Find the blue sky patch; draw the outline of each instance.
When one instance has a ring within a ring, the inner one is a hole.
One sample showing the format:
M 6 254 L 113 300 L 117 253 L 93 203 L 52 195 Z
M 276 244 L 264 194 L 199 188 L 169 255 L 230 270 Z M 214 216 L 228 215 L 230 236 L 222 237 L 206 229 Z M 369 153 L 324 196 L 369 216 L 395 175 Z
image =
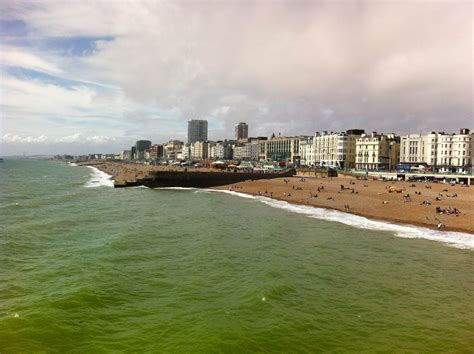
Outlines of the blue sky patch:
M 36 80 L 40 81 L 44 83 L 53 85 L 60 86 L 67 89 L 74 89 L 77 87 L 82 86 L 94 88 L 99 88 L 102 86 L 97 84 L 75 80 L 71 80 L 63 78 L 42 72 L 34 70 L 11 66 L 6 69 L 7 73 L 12 76 L 18 79 L 25 80 Z
M 111 41 L 115 38 L 111 36 L 104 36 L 102 37 L 51 37 L 44 40 L 42 42 L 40 45 L 43 49 L 57 51 L 61 52 L 63 55 L 76 57 L 92 55 L 97 49 L 97 41 Z

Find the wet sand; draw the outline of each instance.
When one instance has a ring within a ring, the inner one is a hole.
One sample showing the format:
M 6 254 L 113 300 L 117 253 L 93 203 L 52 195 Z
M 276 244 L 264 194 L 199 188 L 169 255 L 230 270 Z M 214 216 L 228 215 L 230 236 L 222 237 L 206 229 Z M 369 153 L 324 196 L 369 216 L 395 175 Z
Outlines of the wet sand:
M 403 224 L 411 224 L 436 229 L 440 222 L 444 224 L 446 231 L 460 231 L 474 234 L 474 187 L 467 187 L 459 185 L 454 186 L 438 183 L 386 182 L 375 180 L 358 180 L 354 178 L 341 177 L 335 178 L 309 178 L 294 177 L 286 178 L 287 184 L 284 178 L 242 182 L 228 186 L 216 187 L 212 189 L 227 190 L 254 195 L 260 195 L 291 203 L 333 209 L 354 214 L 361 216 Z M 438 206 L 444 208 L 456 208 L 461 211 L 460 215 L 448 215 L 435 213 Z M 425 201 L 429 201 L 432 205 L 421 205 Z M 439 201 L 435 198 L 440 194 L 442 195 Z M 458 197 L 448 197 L 456 193 Z M 410 198 L 404 198 L 408 194 Z M 393 191 L 389 192 L 391 186 Z

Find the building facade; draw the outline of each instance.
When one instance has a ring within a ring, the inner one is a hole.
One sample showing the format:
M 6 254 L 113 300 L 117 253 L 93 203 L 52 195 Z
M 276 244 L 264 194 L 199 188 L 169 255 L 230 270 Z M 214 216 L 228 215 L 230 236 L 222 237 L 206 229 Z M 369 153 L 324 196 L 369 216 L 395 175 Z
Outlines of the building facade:
M 401 138 L 400 156 L 400 164 L 411 166 L 416 166 L 421 165 L 429 167 L 435 172 L 472 173 L 472 167 L 474 163 L 474 134 L 468 129 L 461 129 L 459 134 L 451 134 L 432 132 L 424 135 L 420 134 L 413 134 L 407 135 Z
M 146 154 L 147 153 L 145 157 L 146 159 L 155 160 L 162 158 L 164 154 L 164 149 L 163 145 L 159 144 L 155 144 L 150 147 L 150 148 L 146 150 Z
M 188 142 L 189 144 L 193 143 L 197 141 L 207 141 L 208 139 L 208 124 L 207 120 L 189 120 L 188 123 Z
M 309 137 L 308 139 L 300 141 L 300 147 L 301 165 L 303 166 L 312 167 L 315 165 L 314 154 L 314 145 L 313 141 L 314 139 L 313 137 Z
M 300 141 L 309 138 L 304 136 L 292 137 L 273 137 L 268 140 L 259 142 L 259 160 L 299 163 L 300 159 Z
M 197 141 L 195 142 L 190 144 L 190 147 L 191 159 L 202 160 L 207 159 L 208 157 L 208 151 L 209 143 L 206 141 Z
M 344 168 L 350 169 L 355 168 L 356 160 L 356 141 L 364 134 L 364 130 L 358 129 L 352 129 L 345 132 L 317 132 L 314 137 L 313 141 L 314 147 L 314 164 L 319 167 Z
M 178 159 L 178 156 L 181 152 L 184 144 L 182 141 L 178 140 L 171 140 L 164 144 L 164 158 L 168 160 L 172 160 L 174 161 Z
M 371 134 L 363 134 L 356 142 L 356 169 L 361 170 L 376 171 L 383 170 L 387 171 L 394 170 L 399 162 L 400 150 L 400 138 L 394 134 L 378 134 L 375 131 Z
M 230 142 L 226 140 L 224 141 L 218 141 L 213 145 L 209 147 L 209 158 L 211 159 L 218 160 L 222 159 L 229 160 L 233 158 L 233 150 L 231 142 Z

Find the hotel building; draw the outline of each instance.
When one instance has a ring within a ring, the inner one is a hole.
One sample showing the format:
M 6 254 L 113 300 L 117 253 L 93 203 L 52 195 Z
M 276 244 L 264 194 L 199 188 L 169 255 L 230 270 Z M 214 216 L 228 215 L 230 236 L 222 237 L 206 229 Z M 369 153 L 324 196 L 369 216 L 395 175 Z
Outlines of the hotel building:
M 364 134 L 364 130 L 358 129 L 352 129 L 345 132 L 329 132 L 316 133 L 313 140 L 314 148 L 314 164 L 321 167 L 344 168 L 355 169 L 356 159 L 356 141 Z
M 461 129 L 459 134 L 451 134 L 431 132 L 425 135 L 419 134 L 413 134 L 405 136 L 401 138 L 400 158 L 400 163 L 411 166 L 425 165 L 432 168 L 436 172 L 446 172 L 465 173 L 472 172 L 474 147 L 474 134 L 468 129 Z
M 300 161 L 300 142 L 308 139 L 309 137 L 304 136 L 284 137 L 273 137 L 269 140 L 265 141 L 259 141 L 259 160 L 276 161 L 282 161 L 296 163 Z
M 371 134 L 363 134 L 356 142 L 356 170 L 394 170 L 399 161 L 400 145 L 400 138 L 394 134 L 378 134 L 375 132 Z

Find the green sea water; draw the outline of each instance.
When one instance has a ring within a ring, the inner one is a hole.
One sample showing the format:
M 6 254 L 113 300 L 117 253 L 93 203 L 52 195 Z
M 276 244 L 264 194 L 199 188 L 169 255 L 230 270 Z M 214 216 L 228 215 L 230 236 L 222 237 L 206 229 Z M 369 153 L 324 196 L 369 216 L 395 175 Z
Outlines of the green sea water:
M 257 200 L 201 190 L 152 190 L 144 188 L 115 189 L 101 185 L 94 170 L 51 161 L 7 161 L 0 164 L 0 353 L 63 352 L 89 353 L 118 352 L 455 352 L 473 353 L 474 346 L 474 250 L 451 247 L 442 242 L 397 237 L 394 232 L 362 229 L 271 207 Z

